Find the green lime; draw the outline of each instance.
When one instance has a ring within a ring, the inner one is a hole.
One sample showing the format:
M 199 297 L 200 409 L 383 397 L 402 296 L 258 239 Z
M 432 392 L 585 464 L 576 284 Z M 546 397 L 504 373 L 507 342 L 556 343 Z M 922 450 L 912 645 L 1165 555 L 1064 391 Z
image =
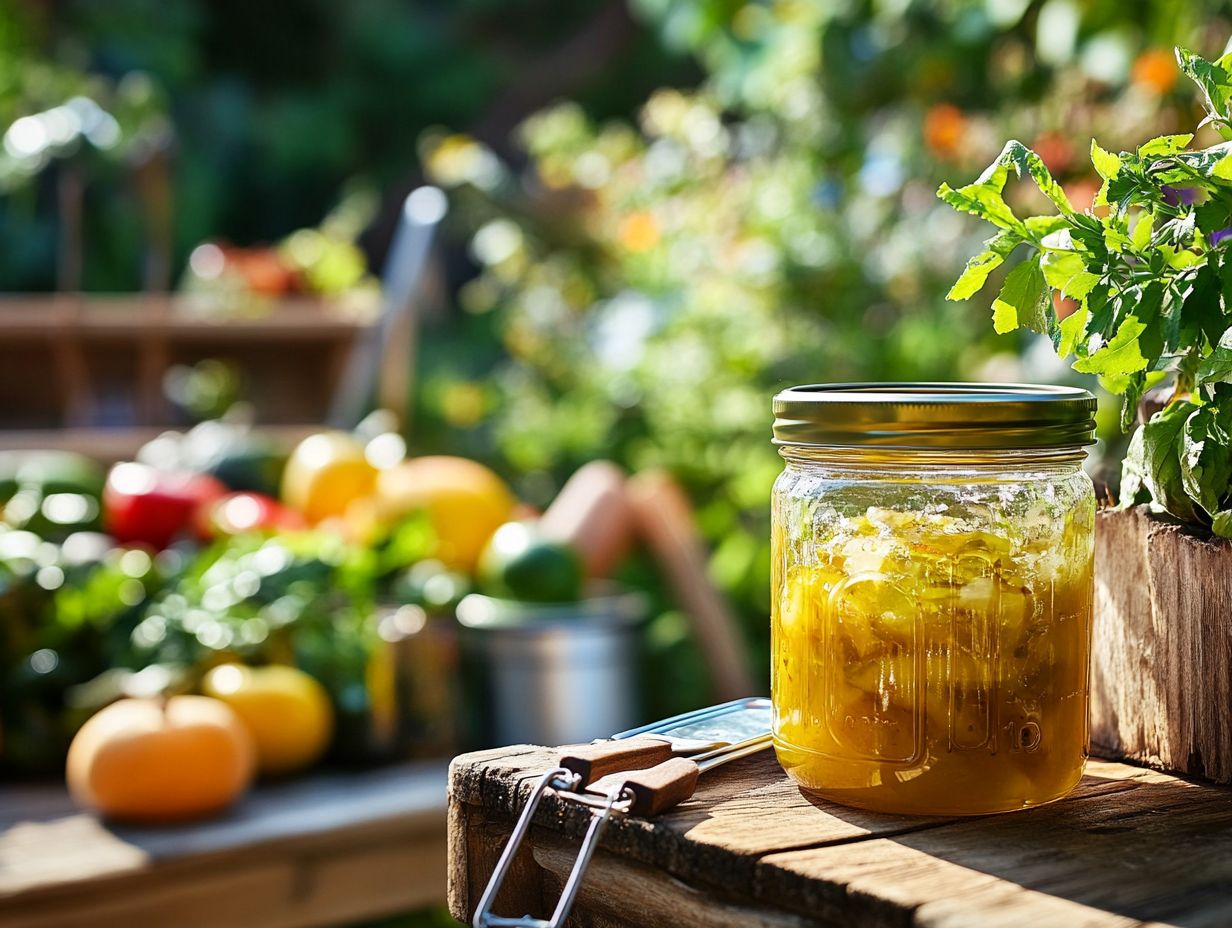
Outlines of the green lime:
M 577 554 L 569 546 L 541 537 L 532 525 L 520 522 L 510 522 L 497 529 L 480 559 L 479 573 L 482 589 L 491 595 L 531 602 L 575 602 L 580 598 L 582 577 L 581 563 Z

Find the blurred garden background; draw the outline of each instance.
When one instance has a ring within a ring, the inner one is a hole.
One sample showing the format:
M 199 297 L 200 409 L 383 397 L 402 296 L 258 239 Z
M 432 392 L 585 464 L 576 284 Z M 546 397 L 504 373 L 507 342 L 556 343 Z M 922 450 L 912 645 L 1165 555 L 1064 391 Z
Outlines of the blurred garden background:
M 1046 337 L 992 334 L 986 302 L 948 303 L 944 296 L 987 230 L 936 199 L 938 185 L 968 183 L 1015 137 L 1035 149 L 1080 209 L 1100 188 L 1087 154 L 1092 136 L 1110 151 L 1199 124 L 1201 103 L 1177 71 L 1174 44 L 1216 58 L 1232 28 L 1232 5 L 1214 0 L 522 0 L 270 0 L 0 0 L 0 331 L 47 338 L 50 362 L 0 334 L 0 436 L 73 426 L 118 430 L 136 425 L 141 406 L 109 396 L 73 413 L 74 367 L 56 352 L 57 330 L 38 335 L 39 313 L 65 310 L 60 297 L 176 293 L 187 312 L 247 324 L 294 300 L 372 319 L 406 195 L 427 184 L 444 190 L 448 208 L 415 297 L 414 373 L 392 380 L 405 402 L 401 420 L 371 419 L 359 431 L 371 457 L 449 455 L 481 461 L 513 488 L 501 519 L 542 511 L 586 462 L 609 459 L 629 473 L 668 472 L 685 489 L 706 550 L 706 572 L 738 616 L 741 651 L 751 678 L 764 687 L 768 664 L 769 490 L 781 464 L 770 442 L 770 396 L 789 384 L 886 379 L 1076 382 Z M 231 531 L 203 554 L 141 529 L 125 549 L 70 538 L 98 527 L 98 502 L 103 470 L 55 483 L 14 457 L 0 467 L 0 660 L 5 758 L 15 772 L 46 770 L 90 709 L 106 702 L 108 671 L 193 666 L 197 677 L 225 655 L 296 664 L 325 685 L 338 717 L 373 719 L 372 603 L 389 596 L 452 608 L 476 556 L 429 574 L 414 565 L 433 558 L 432 527 L 349 510 L 342 538 L 304 532 L 285 542 L 268 570 L 270 543 Z M 170 411 L 165 425 L 214 442 L 242 408 L 256 430 L 289 421 L 270 399 L 289 369 L 308 385 L 281 383 L 287 401 L 338 374 L 327 357 L 270 346 L 151 369 Z M 689 619 L 650 551 L 635 550 L 614 575 L 651 599 L 640 645 L 646 719 L 697 707 L 714 692 Z M 1112 485 L 1123 445 L 1115 401 L 1105 396 L 1093 474 Z M 172 437 L 143 447 L 141 464 L 196 469 L 193 442 Z M 219 471 L 209 471 L 231 490 L 278 493 L 278 476 Z M 293 505 L 289 522 L 262 509 L 262 527 L 276 533 L 319 521 L 302 498 Z M 287 651 L 268 630 L 295 624 Z M 1038 194 L 1022 187 L 1010 196 L 1026 208 Z
M 1058 380 L 1069 376 L 1044 339 L 993 336 L 981 309 L 943 297 L 983 230 L 934 198 L 939 182 L 971 179 L 1011 136 L 1036 147 L 1077 205 L 1090 200 L 1098 185 L 1085 153 L 1093 135 L 1111 149 L 1198 122 L 1198 100 L 1179 81 L 1171 45 L 1217 55 L 1228 31 L 1222 2 L 1120 4 L 1111 0 L 882 0 L 743 2 L 728 0 L 460 0 L 452 2 L 281 0 L 260 5 L 196 0 L 6 1 L 0 9 L 0 288 L 9 293 L 75 288 L 100 293 L 205 286 L 188 260 L 202 242 L 294 252 L 297 229 L 323 233 L 306 248 L 308 291 L 333 296 L 370 287 L 382 267 L 403 196 L 425 180 L 445 188 L 451 203 L 436 281 L 425 304 L 409 447 L 476 457 L 507 477 L 525 502 L 542 507 L 579 464 L 603 456 L 633 470 L 665 466 L 687 486 L 712 553 L 708 570 L 745 617 L 750 667 L 765 668 L 768 561 L 767 496 L 780 463 L 768 441 L 768 397 L 787 383 L 868 379 Z M 679 611 L 662 595 L 646 635 L 661 686 L 653 705 L 665 711 L 695 704 L 704 674 Z M 285 283 L 246 265 L 223 287 L 277 295 Z M 78 191 L 78 253 L 65 277 L 65 207 Z M 625 572 L 657 590 L 650 564 L 632 564 Z M 68 129 L 54 115 L 69 103 L 80 116 Z M 166 254 L 163 278 L 150 274 L 151 254 Z

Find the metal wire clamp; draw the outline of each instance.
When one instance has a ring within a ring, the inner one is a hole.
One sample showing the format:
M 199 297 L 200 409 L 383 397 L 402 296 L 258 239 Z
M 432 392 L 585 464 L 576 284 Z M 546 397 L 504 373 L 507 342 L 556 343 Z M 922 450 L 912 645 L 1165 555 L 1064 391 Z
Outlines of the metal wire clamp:
M 626 811 L 631 800 L 623 795 L 595 796 L 576 792 L 580 784 L 580 777 L 563 767 L 548 771 L 537 782 L 531 792 L 480 900 L 472 922 L 473 928 L 561 928 L 572 906 L 587 867 L 613 811 Z M 549 789 L 558 791 L 563 798 L 572 799 L 592 809 L 590 824 L 552 916 L 545 920 L 530 916 L 508 917 L 494 915 L 490 911 L 516 854 L 527 834 L 535 811 L 543 795 Z
M 658 814 L 692 794 L 698 775 L 729 761 L 763 750 L 770 745 L 769 718 L 770 700 L 755 696 L 701 709 L 629 730 L 591 744 L 617 745 L 639 734 L 659 734 L 673 746 L 671 760 L 647 759 L 643 749 L 623 751 L 618 747 L 606 757 L 607 769 L 619 772 L 659 772 L 659 780 L 649 783 L 629 779 L 603 793 L 602 776 L 595 777 L 593 756 L 580 759 L 584 773 L 564 766 L 571 755 L 562 755 L 561 765 L 543 774 L 535 783 L 478 904 L 472 922 L 473 928 L 560 928 L 568 916 L 589 863 L 612 813 Z M 527 836 L 536 808 L 547 790 L 590 809 L 590 823 L 553 914 L 547 920 L 526 915 L 516 918 L 493 915 L 491 909 L 516 855 Z M 649 766 L 639 767 L 635 764 L 649 760 Z

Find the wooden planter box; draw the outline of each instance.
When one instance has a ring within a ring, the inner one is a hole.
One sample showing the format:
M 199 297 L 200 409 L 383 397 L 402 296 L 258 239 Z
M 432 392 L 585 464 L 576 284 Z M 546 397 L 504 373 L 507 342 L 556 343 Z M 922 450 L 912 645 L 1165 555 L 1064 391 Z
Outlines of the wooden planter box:
M 1091 711 L 1092 750 L 1101 756 L 1118 757 L 1223 783 L 1232 782 L 1232 543 L 1203 537 L 1152 517 L 1144 507 L 1122 512 L 1100 512 L 1097 521 Z

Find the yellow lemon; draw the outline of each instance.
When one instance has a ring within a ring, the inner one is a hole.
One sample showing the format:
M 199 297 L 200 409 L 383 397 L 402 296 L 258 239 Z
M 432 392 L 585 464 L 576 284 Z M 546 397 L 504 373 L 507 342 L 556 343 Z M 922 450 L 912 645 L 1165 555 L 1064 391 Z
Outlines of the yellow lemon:
M 353 501 L 371 494 L 375 486 L 377 469 L 366 459 L 363 446 L 348 434 L 341 432 L 324 432 L 309 436 L 298 445 L 289 458 L 283 475 L 282 488 L 282 501 L 302 514 L 313 524 L 329 517 L 342 516 Z
M 385 520 L 397 520 L 416 510 L 427 511 L 438 542 L 437 558 L 453 569 L 473 572 L 480 555 L 494 532 L 510 518 L 517 501 L 502 479 L 483 465 L 464 458 L 445 456 L 427 456 L 406 460 L 380 473 L 377 482 L 377 495 Z
M 266 775 L 283 775 L 306 768 L 319 759 L 329 745 L 333 729 L 333 711 L 327 693 L 317 680 L 297 668 L 281 665 L 250 667 L 238 664 L 224 664 L 212 669 L 204 678 L 202 688 L 205 693 L 228 704 L 251 733 L 256 749 L 258 771 Z

